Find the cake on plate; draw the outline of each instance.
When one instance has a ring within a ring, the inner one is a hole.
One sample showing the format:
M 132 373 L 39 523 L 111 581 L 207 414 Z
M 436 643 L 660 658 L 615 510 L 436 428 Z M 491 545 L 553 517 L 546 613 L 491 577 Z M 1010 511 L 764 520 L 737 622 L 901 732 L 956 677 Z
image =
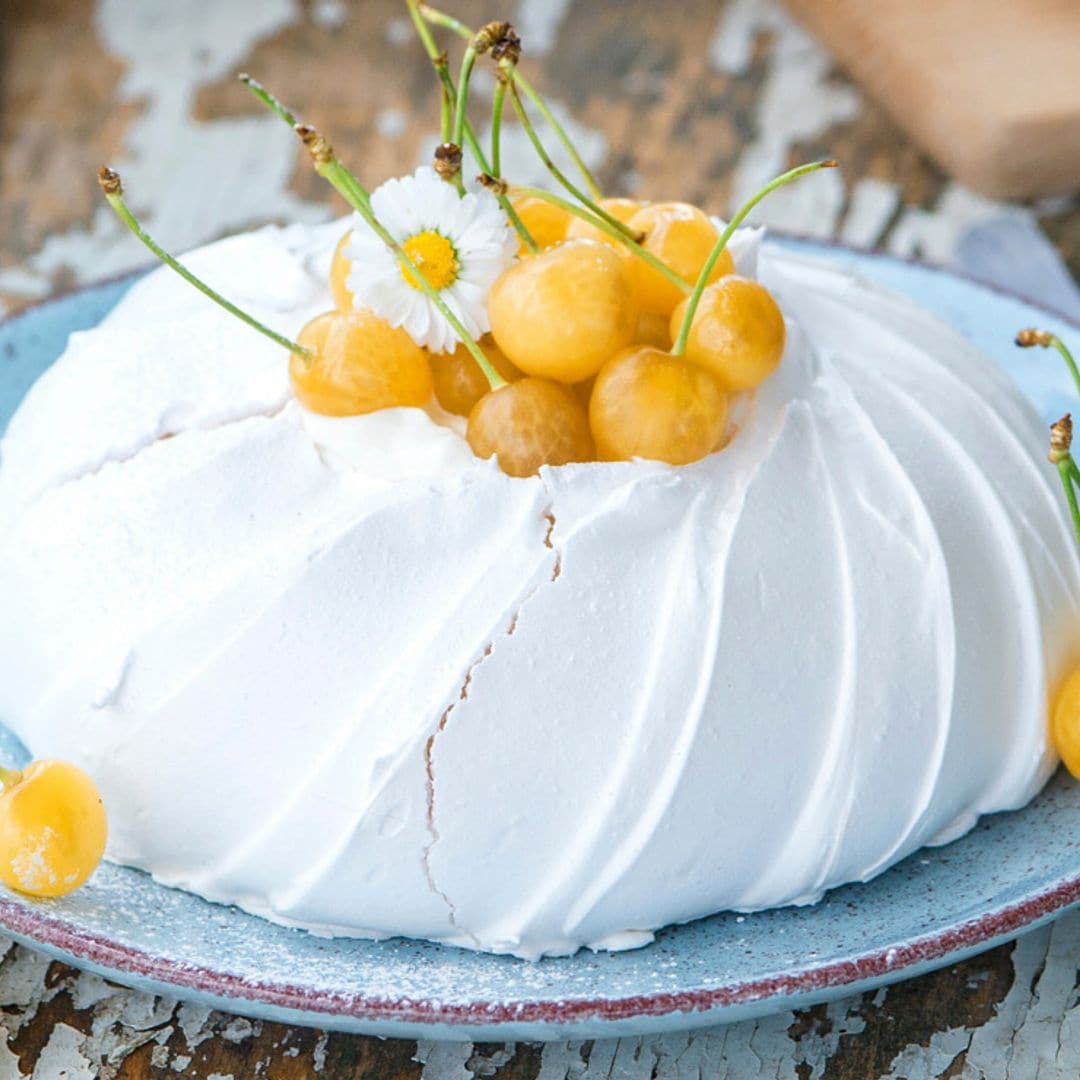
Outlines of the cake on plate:
M 799 256 L 685 204 L 586 199 L 584 218 L 485 169 L 484 183 L 461 192 L 452 137 L 435 164 L 353 199 L 356 217 L 333 226 L 268 228 L 215 243 L 184 257 L 185 268 L 278 337 L 261 336 L 164 267 L 137 282 L 98 328 L 78 334 L 27 395 L 3 438 L 0 492 L 0 716 L 37 756 L 67 760 L 95 779 L 109 813 L 109 857 L 172 885 L 289 925 L 334 935 L 411 936 L 528 958 L 646 943 L 657 928 L 718 912 L 812 903 L 838 884 L 869 879 L 920 847 L 960 837 L 981 815 L 1023 806 L 1055 768 L 1047 706 L 1080 647 L 1080 566 L 1068 516 L 1043 456 L 1045 428 L 1017 388 L 964 338 L 909 302 L 824 263 Z M 317 169 L 348 188 L 326 140 L 304 128 Z M 515 93 L 509 31 L 485 29 L 506 81 Z M 105 191 L 123 217 L 120 182 L 107 173 Z

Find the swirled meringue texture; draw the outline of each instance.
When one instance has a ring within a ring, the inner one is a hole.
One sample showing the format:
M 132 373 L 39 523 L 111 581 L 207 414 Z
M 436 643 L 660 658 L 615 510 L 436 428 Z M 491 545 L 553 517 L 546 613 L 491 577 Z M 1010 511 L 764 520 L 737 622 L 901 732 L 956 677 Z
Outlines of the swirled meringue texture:
M 1015 388 L 964 340 L 903 299 L 765 245 L 758 268 L 789 318 L 789 349 L 778 374 L 738 410 L 739 430 L 726 450 L 687 468 L 640 462 L 566 466 L 520 481 L 471 456 L 458 431 L 419 409 L 342 420 L 308 417 L 290 399 L 283 354 L 162 270 L 141 281 L 96 331 L 79 334 L 29 394 L 4 439 L 0 493 L 0 713 L 36 754 L 73 759 L 99 782 L 111 815 L 110 858 L 147 869 L 160 881 L 317 933 L 416 936 L 525 957 L 645 943 L 656 928 L 718 911 L 812 903 L 837 884 L 868 879 L 919 847 L 959 837 L 984 813 L 1022 806 L 1054 767 L 1045 732 L 1046 695 L 1078 648 L 1080 570 L 1052 473 L 1041 460 L 1046 430 Z M 294 228 L 238 236 L 192 254 L 193 266 L 263 319 L 290 333 L 327 303 L 325 272 L 336 231 Z

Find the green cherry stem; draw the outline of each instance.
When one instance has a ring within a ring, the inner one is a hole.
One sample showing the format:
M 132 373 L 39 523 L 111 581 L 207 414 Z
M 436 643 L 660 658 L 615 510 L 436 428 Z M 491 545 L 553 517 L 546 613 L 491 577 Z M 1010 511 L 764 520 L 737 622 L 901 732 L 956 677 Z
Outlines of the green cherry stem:
M 311 351 L 286 337 L 272 330 L 239 308 L 209 286 L 162 248 L 144 231 L 124 200 L 122 183 L 119 174 L 102 165 L 98 173 L 99 184 L 111 208 L 139 240 L 159 259 L 197 289 L 228 312 L 282 347 L 309 360 L 313 357 Z
M 641 258 L 683 292 L 689 294 L 693 287 L 674 270 L 638 243 L 623 230 L 614 228 L 605 220 L 572 202 L 543 189 L 527 186 L 510 185 L 507 189 L 514 194 L 530 196 L 558 207 L 594 226 L 628 248 L 636 255 Z M 505 186 L 503 181 L 485 174 L 480 179 L 484 185 L 494 189 Z
M 452 114 L 453 103 L 457 101 L 457 94 L 449 69 L 446 54 L 439 50 L 416 0 L 405 0 L 421 41 L 433 65 L 441 83 L 443 96 L 443 143 L 450 141 L 453 133 L 448 111 Z M 499 195 L 499 203 L 527 250 L 535 254 L 539 248 L 523 221 L 506 198 Z M 490 172 L 491 169 L 473 127 L 465 117 L 463 135 L 466 145 L 483 172 Z M 466 36 L 470 38 L 474 36 L 470 31 Z
M 684 355 L 691 325 L 713 268 L 736 230 L 758 203 L 775 190 L 801 177 L 825 168 L 838 168 L 838 161 L 830 159 L 805 164 L 789 170 L 770 181 L 744 203 L 728 223 L 702 267 L 692 293 L 677 337 L 672 350 L 672 356 Z
M 1080 506 L 1077 501 L 1076 486 L 1080 485 L 1080 472 L 1071 454 L 1073 427 L 1071 415 L 1067 414 L 1051 426 L 1049 460 L 1057 469 L 1069 508 L 1078 545 L 1080 545 Z
M 1054 348 L 1063 358 L 1071 374 L 1078 393 L 1080 395 L 1080 371 L 1070 351 L 1061 339 L 1049 331 L 1030 328 L 1018 332 L 1015 340 L 1016 346 L 1025 347 L 1040 346 L 1044 348 Z
M 499 63 L 500 68 L 510 83 L 509 89 L 513 107 L 534 149 L 544 165 L 558 183 L 587 209 L 624 235 L 639 243 L 642 237 L 634 232 L 625 224 L 598 205 L 593 199 L 570 181 L 554 162 L 546 150 L 528 115 L 514 82 L 515 65 Z
M 418 35 L 430 59 L 435 63 L 441 54 L 436 44 L 427 21 L 421 11 L 421 7 L 416 0 L 405 0 L 411 18 Z
M 370 205 L 370 197 L 358 198 L 348 181 L 349 173 L 340 163 L 328 141 L 310 125 L 297 125 L 296 131 L 308 149 L 316 171 L 327 180 L 360 215 L 393 254 L 401 266 L 407 270 L 422 291 L 446 319 L 478 364 L 493 391 L 507 383 L 494 368 L 479 346 L 417 265 L 392 235 L 377 219 Z
M 469 44 L 464 53 L 457 88 L 457 95 L 454 116 L 454 125 L 452 139 L 459 146 L 463 144 L 467 112 L 469 82 L 479 52 L 474 38 Z
M 297 118 L 272 94 L 256 80 L 246 73 L 240 73 L 237 78 L 273 112 L 293 128 L 298 122 Z
M 1074 474 L 1077 469 L 1070 454 L 1067 458 L 1057 463 L 1057 467 L 1071 515 L 1072 521 L 1078 544 L 1080 544 L 1080 509 L 1078 505 L 1075 487 L 1076 478 Z
M 569 153 L 590 192 L 593 199 L 601 199 L 602 192 L 593 175 L 581 157 L 576 147 L 563 127 L 558 121 L 539 93 L 519 70 L 515 69 L 513 77 L 515 83 L 525 95 L 535 106 Z M 449 30 L 468 41 L 474 37 L 474 32 L 459 20 L 426 4 L 420 4 L 419 9 L 422 17 L 431 23 Z M 409 0 L 411 6 L 414 0 Z
M 238 77 L 257 98 L 271 111 L 285 122 L 295 131 L 299 123 L 297 117 L 272 94 L 256 80 L 246 73 L 241 73 Z M 369 201 L 368 193 L 356 177 L 342 166 L 346 176 L 346 181 L 357 198 Z
M 491 138 L 491 167 L 489 171 L 494 175 L 501 175 L 501 128 L 507 90 L 507 81 L 500 73 L 494 93 L 493 104 Z

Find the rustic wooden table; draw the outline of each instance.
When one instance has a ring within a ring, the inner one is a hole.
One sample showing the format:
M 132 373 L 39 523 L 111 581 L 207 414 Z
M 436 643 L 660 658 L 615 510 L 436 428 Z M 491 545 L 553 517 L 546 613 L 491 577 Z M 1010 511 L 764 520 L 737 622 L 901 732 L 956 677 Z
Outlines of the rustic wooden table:
M 162 240 L 177 249 L 270 220 L 321 220 L 340 210 L 297 154 L 290 134 L 260 110 L 232 78 L 243 68 L 261 77 L 325 130 L 367 183 L 408 170 L 430 152 L 438 125 L 431 73 L 397 0 L 141 0 L 4 0 L 0 25 L 0 308 L 12 308 L 145 261 L 99 203 L 93 172 L 105 160 L 123 168 L 132 201 Z M 788 163 L 827 153 L 843 160 L 843 172 L 779 194 L 764 217 L 775 226 L 967 267 L 1067 308 L 1078 299 L 1054 255 L 1055 246 L 1075 274 L 1080 268 L 1080 208 L 1068 197 L 1022 207 L 991 202 L 948 181 L 834 69 L 826 55 L 770 0 L 660 4 L 652 0 L 514 0 L 501 12 L 475 0 L 454 0 L 455 11 L 473 25 L 499 13 L 514 18 L 525 42 L 526 68 L 551 95 L 607 188 L 648 197 L 686 197 L 720 212 Z M 1078 978 L 1080 917 L 1068 916 L 1053 926 L 938 974 L 824 1007 L 682 1036 L 541 1046 L 393 1042 L 263 1024 L 130 992 L 0 941 L 0 1080 L 192 1076 L 200 1078 L 524 1078 L 773 1077 L 789 1080 L 896 1077 L 1074 1077 L 1080 1073 Z M 508 173 L 537 175 L 511 138 Z

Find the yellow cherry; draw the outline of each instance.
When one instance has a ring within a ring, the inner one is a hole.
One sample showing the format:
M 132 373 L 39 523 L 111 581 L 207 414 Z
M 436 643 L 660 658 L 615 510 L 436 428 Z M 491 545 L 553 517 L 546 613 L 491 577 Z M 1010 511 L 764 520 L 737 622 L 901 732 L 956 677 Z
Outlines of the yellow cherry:
M 778 367 L 784 351 L 786 331 L 783 315 L 769 291 L 756 281 L 735 275 L 729 275 L 705 288 L 691 324 L 685 351 L 686 358 L 711 371 L 730 394 L 760 385 Z M 673 340 L 679 334 L 688 301 L 683 301 L 671 315 L 670 330 Z
M 399 406 L 424 407 L 432 397 L 433 383 L 427 357 L 403 329 L 393 327 L 366 309 L 346 313 L 335 311 L 319 315 L 306 324 L 296 342 L 312 352 L 309 358 L 293 352 L 290 357 L 289 372 L 296 396 L 306 408 L 315 413 L 333 416 L 357 415 Z
M 347 279 L 352 267 L 352 262 L 344 255 L 344 250 L 351 238 L 351 230 L 343 235 L 336 246 L 330 270 L 330 285 L 332 297 L 337 310 L 349 312 L 354 310 L 354 302 L 353 295 L 347 285 Z
M 486 459 L 497 454 L 500 468 L 510 476 L 523 477 L 535 475 L 541 466 L 593 460 L 594 446 L 585 409 L 572 389 L 559 382 L 541 378 L 526 377 L 489 392 L 479 400 L 470 413 L 467 428 L 467 441 L 477 457 Z
M 433 379 L 435 396 L 442 408 L 455 415 L 468 416 L 473 406 L 491 389 L 488 381 L 474 358 L 464 345 L 459 344 L 453 352 L 441 354 L 428 354 Z M 486 336 L 478 344 L 497 372 L 509 383 L 521 378 L 521 373 L 490 338 Z
M 632 342 L 637 318 L 626 260 L 606 245 L 586 239 L 570 240 L 510 266 L 494 283 L 487 298 L 493 338 L 514 365 L 527 374 L 574 384 L 594 374 L 609 356 Z
M 572 217 L 566 232 L 566 239 L 587 238 L 606 243 L 620 250 L 624 250 L 624 246 L 608 233 L 576 216 Z M 609 214 L 621 222 L 626 223 L 647 204 L 642 201 L 618 197 L 600 199 L 598 205 Z
M 1058 692 L 1051 716 L 1051 737 L 1054 747 L 1068 770 L 1075 777 L 1080 779 L 1080 667 L 1076 667 L 1069 675 Z
M 719 237 L 717 230 L 704 212 L 689 204 L 677 202 L 647 204 L 626 222 L 630 228 L 645 235 L 641 245 L 677 273 L 690 285 L 694 283 Z M 639 304 L 643 312 L 669 315 L 686 294 L 646 262 L 627 249 L 623 249 L 631 267 Z M 734 271 L 734 262 L 726 248 L 717 261 L 708 279 L 713 281 Z
M 550 247 L 565 239 L 568 227 L 575 218 L 569 212 L 544 200 L 528 195 L 520 195 L 511 199 L 511 204 L 537 245 L 542 249 Z M 527 250 L 522 244 L 519 252 L 525 254 Z
M 41 897 L 58 897 L 74 891 L 90 877 L 102 858 L 107 840 L 107 817 L 95 783 L 79 767 L 60 761 L 46 759 L 34 762 L 21 772 L 3 770 L 0 774 L 4 786 L 0 794 L 0 877 L 7 886 L 20 892 Z
M 649 346 L 632 346 L 614 357 L 600 369 L 593 388 L 589 408 L 589 419 L 600 460 L 624 460 L 643 458 L 681 465 L 696 461 L 717 449 L 724 435 L 728 399 L 716 379 L 702 367 Z
M 663 315 L 644 312 L 639 316 L 635 336 L 635 343 L 646 344 L 665 351 L 669 351 L 673 343 L 673 339 L 669 330 L 669 318 Z

